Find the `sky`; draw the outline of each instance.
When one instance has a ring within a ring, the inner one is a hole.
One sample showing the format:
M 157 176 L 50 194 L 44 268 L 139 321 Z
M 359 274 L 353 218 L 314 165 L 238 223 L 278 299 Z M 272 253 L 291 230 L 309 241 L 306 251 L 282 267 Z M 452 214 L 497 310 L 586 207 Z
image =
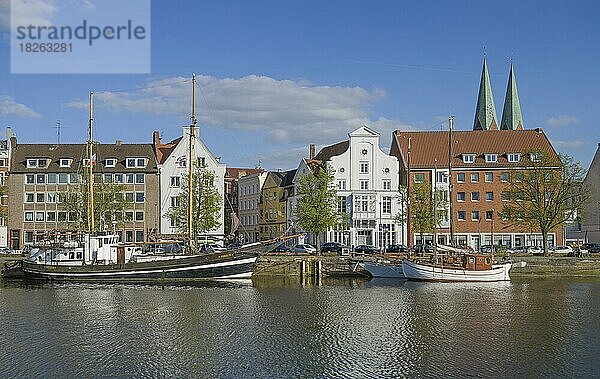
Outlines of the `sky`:
M 511 59 L 514 65 L 525 129 L 543 128 L 556 150 L 572 156 L 587 169 L 600 141 L 595 115 L 600 103 L 600 76 L 596 67 L 600 59 L 600 43 L 597 25 L 600 3 L 593 1 L 346 1 L 342 0 L 264 1 L 175 1 L 159 0 L 151 2 L 150 37 L 150 74 L 11 74 L 9 26 L 10 0 L 0 0 L 0 129 L 11 126 L 21 143 L 57 143 L 57 120 L 61 122 L 60 143 L 81 143 L 87 140 L 89 91 L 95 92 L 94 114 L 95 140 L 111 143 L 118 139 L 130 143 L 152 143 L 152 131 L 159 130 L 165 141 L 177 138 L 190 121 L 191 75 L 197 74 L 197 116 L 201 137 L 211 151 L 230 167 L 295 168 L 302 157 L 307 157 L 311 142 L 319 148 L 348 139 L 348 133 L 365 124 L 381 134 L 380 147 L 388 152 L 392 130 L 446 130 L 448 116 L 455 115 L 455 129 L 472 130 L 484 52 L 488 63 L 498 122 L 501 118 Z M 13 0 L 23 17 L 51 23 L 66 9 L 90 13 L 100 0 Z

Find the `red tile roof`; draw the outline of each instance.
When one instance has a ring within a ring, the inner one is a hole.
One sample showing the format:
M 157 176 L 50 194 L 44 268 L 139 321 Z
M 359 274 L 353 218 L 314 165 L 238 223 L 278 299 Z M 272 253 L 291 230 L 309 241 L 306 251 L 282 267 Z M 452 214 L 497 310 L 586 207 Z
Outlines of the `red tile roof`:
M 452 163 L 453 167 L 495 167 L 508 165 L 507 153 L 521 153 L 522 158 L 525 153 L 533 151 L 546 151 L 552 159 L 558 161 L 558 156 L 542 129 L 532 130 L 488 130 L 452 131 L 452 153 L 453 158 Z M 407 162 L 408 138 L 411 138 L 411 168 L 432 167 L 437 164 L 440 168 L 448 165 L 448 155 L 449 135 L 448 131 L 407 131 L 395 130 L 393 134 L 392 148 L 390 154 L 396 156 L 400 162 Z M 475 163 L 463 163 L 462 154 L 470 154 L 476 154 Z M 494 163 L 486 163 L 484 154 L 498 154 L 498 161 Z

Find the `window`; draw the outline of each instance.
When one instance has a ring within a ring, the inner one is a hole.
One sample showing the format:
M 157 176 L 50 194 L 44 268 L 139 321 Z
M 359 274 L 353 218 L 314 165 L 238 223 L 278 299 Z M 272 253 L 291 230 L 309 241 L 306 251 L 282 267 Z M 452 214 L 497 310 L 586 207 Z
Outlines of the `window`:
M 466 196 L 465 192 L 458 192 L 457 195 L 457 201 L 461 201 L 464 202 L 466 198 Z
M 363 190 L 368 190 L 369 188 L 369 181 L 367 180 L 360 180 L 360 189 Z
M 74 173 L 70 173 L 72 174 L 69 174 L 69 180 L 70 184 L 77 184 L 79 181 L 79 175 Z
M 358 171 L 362 174 L 368 174 L 369 170 L 369 162 L 368 162 L 363 161 L 359 162 L 360 171 Z
M 113 174 L 104 174 L 103 177 L 104 182 L 107 183 L 112 183 L 113 178 L 112 175 Z
M 510 177 L 510 174 L 507 172 L 502 172 L 500 176 L 501 181 L 504 182 L 508 182 Z
M 46 177 L 45 174 L 37 174 L 36 176 L 36 180 L 37 184 L 45 184 L 46 180 L 45 181 Z
M 56 184 L 57 182 L 57 174 L 53 173 L 49 173 L 48 175 L 47 173 L 47 183 L 50 184 Z
M 520 161 L 520 154 L 518 153 L 509 153 L 507 156 L 509 164 L 510 163 L 516 163 Z
M 125 195 L 125 201 L 129 203 L 132 203 L 134 200 L 134 193 L 132 192 L 126 192 Z
M 384 179 L 382 182 L 382 186 L 383 190 L 391 190 L 391 180 Z
M 26 167 L 29 168 L 37 168 L 37 159 L 27 159 L 27 163 Z
M 47 193 L 47 202 L 50 203 L 56 203 L 57 197 L 56 193 Z
M 474 221 L 478 221 L 480 217 L 480 212 L 478 211 L 472 211 L 471 214 L 471 219 Z
M 0 159 L 0 167 L 6 167 L 7 165 L 7 160 L 3 158 L 4 159 Z
M 471 173 L 470 178 L 471 182 L 479 182 L 479 173 Z
M 496 163 L 497 161 L 497 154 L 485 154 L 485 162 L 488 163 Z
M 37 193 L 36 196 L 36 202 L 39 203 L 44 203 L 45 201 L 45 193 L 41 192 L 43 193 Z
M 66 168 L 70 167 L 71 163 L 71 160 L 69 159 L 64 159 L 64 158 L 59 160 L 59 166 L 62 168 Z
M 206 161 L 205 157 L 198 157 L 197 160 L 197 165 L 202 168 L 205 167 L 206 167 Z
M 144 242 L 144 232 L 139 230 L 135 232 L 136 238 L 136 242 Z
M 485 175 L 485 182 L 493 182 L 493 173 L 491 172 L 486 172 Z
M 34 193 L 26 193 L 25 199 L 26 198 L 25 202 L 29 203 L 33 203 L 34 201 L 35 196 Z
M 143 221 L 144 219 L 144 212 L 142 211 L 139 211 L 135 212 L 135 220 L 138 221 Z
M 46 220 L 50 222 L 56 221 L 56 212 L 51 211 L 46 213 Z
M 117 160 L 113 158 L 109 158 L 105 160 L 105 167 L 115 167 L 116 165 Z
M 486 211 L 486 220 L 492 220 L 493 218 L 493 211 Z
M 347 212 L 346 197 L 344 196 L 338 196 L 338 200 L 337 209 L 338 212 L 345 213 Z
M 128 211 L 126 212 L 125 213 L 125 221 L 133 221 L 134 216 L 134 212 L 132 211 Z
M 63 221 L 61 222 L 67 221 L 67 212 L 61 211 L 59 211 L 58 214 L 58 221 Z
M 179 207 L 180 205 L 180 198 L 177 196 L 171 196 L 170 199 L 170 206 L 173 207 Z
M 438 183 L 447 183 L 448 179 L 448 176 L 446 172 L 442 171 L 443 172 L 438 171 L 436 174 L 436 179 Z
M 136 167 L 136 159 L 134 158 L 127 158 L 126 161 L 126 167 L 128 168 L 132 168 Z
M 462 154 L 463 163 L 468 163 L 468 164 L 476 162 L 475 161 L 475 154 Z
M 117 173 L 118 174 L 114 174 L 114 182 L 118 184 L 122 184 L 123 182 L 123 174 Z
M 415 173 L 414 176 L 414 182 L 417 183 L 423 183 L 425 180 L 425 174 L 423 173 Z
M 382 213 L 385 214 L 391 214 L 392 210 L 391 209 L 391 197 L 389 196 L 384 196 L 382 199 Z
M 507 191 L 503 191 L 501 194 L 501 200 L 504 201 L 509 201 L 510 199 L 510 193 Z
M 126 174 L 125 177 L 126 180 L 124 181 L 128 184 L 133 184 L 134 182 L 134 174 Z
M 126 242 L 133 242 L 133 231 L 129 230 L 127 231 L 126 232 Z
M 35 175 L 31 174 L 27 174 L 26 177 L 26 184 L 35 184 Z
M 459 183 L 465 182 L 465 173 L 457 173 L 457 182 L 461 182 Z
M 143 203 L 144 201 L 144 192 L 136 192 L 135 194 L 137 204 L 138 203 Z
M 339 190 L 346 190 L 346 180 L 342 179 L 337 181 L 336 188 Z
M 466 218 L 466 212 L 464 211 L 458 211 L 457 216 L 457 217 L 459 221 L 464 221 Z
M 176 219 L 172 217 L 169 218 L 170 223 L 170 227 L 173 228 L 177 227 Z
M 68 182 L 68 174 L 64 173 L 60 173 L 58 176 L 59 181 L 58 179 L 59 184 L 67 184 Z
M 144 183 L 144 179 L 145 177 L 143 173 L 141 174 L 136 174 L 135 178 L 136 180 L 136 184 L 142 184 Z
M 25 231 L 24 234 L 24 242 L 27 243 L 32 243 L 33 241 L 33 232 L 31 231 Z
M 522 182 L 524 180 L 524 176 L 523 172 L 516 172 L 515 175 L 515 181 L 518 182 Z
M 540 162 L 540 154 L 538 153 L 532 153 L 528 156 L 530 156 L 530 160 L 533 162 Z
M 43 222 L 45 218 L 45 213 L 43 212 L 36 212 L 36 222 Z
M 471 195 L 471 201 L 479 201 L 480 197 L 479 196 L 479 192 L 472 192 Z
M 34 221 L 33 220 L 33 212 L 25 212 L 24 216 L 24 220 L 28 222 Z
M 485 193 L 486 201 L 493 201 L 494 199 L 493 192 L 487 192 Z
M 139 158 L 136 160 L 137 166 L 137 167 L 142 168 L 144 168 L 146 165 L 146 159 L 144 158 Z

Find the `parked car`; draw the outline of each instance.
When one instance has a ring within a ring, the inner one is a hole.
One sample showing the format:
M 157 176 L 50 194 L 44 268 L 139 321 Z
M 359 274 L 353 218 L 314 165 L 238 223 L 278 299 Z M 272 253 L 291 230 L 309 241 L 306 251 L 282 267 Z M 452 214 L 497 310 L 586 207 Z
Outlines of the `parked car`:
M 296 244 L 293 249 L 294 253 L 303 253 L 312 254 L 316 253 L 316 248 L 309 244 Z
M 347 254 L 349 250 L 350 249 L 346 246 L 338 242 L 327 242 L 323 244 L 322 244 L 320 248 L 321 253 L 322 252 L 333 252 L 341 255 L 346 253 Z
M 377 254 L 381 251 L 376 247 L 372 245 L 357 245 L 354 250 L 356 253 L 365 254 Z
M 555 254 L 568 255 L 570 256 L 573 255 L 573 249 L 569 246 L 554 246 L 549 249 L 551 253 Z
M 387 247 L 386 250 L 387 253 L 407 253 L 408 251 L 407 247 L 405 245 L 399 244 L 392 244 Z
M 535 246 L 532 246 L 528 247 L 528 252 L 534 255 L 543 255 L 543 249 L 540 247 Z
M 234 250 L 234 249 L 238 249 L 243 246 L 241 244 L 237 242 L 234 242 L 227 245 L 227 249 Z
M 412 249 L 413 253 L 418 254 L 429 253 L 433 253 L 434 251 L 433 245 L 429 244 L 427 244 L 424 246 L 421 244 L 415 244 Z
M 582 250 L 586 250 L 588 254 L 589 253 L 600 253 L 600 244 L 594 243 L 589 243 L 582 246 Z
M 270 252 L 275 253 L 291 253 L 292 251 L 292 249 L 284 244 L 283 243 L 270 250 Z

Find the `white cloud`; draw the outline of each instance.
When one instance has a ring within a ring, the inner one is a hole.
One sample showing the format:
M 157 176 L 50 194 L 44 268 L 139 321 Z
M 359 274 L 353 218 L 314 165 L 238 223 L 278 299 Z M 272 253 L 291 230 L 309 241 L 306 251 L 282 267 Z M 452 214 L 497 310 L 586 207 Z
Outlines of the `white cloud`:
M 14 27 L 21 25 L 33 25 L 48 26 L 52 25 L 51 19 L 57 14 L 58 9 L 54 1 L 46 0 L 0 0 L 0 28 L 9 28 L 11 21 Z
M 227 78 L 222 79 L 203 75 L 197 77 L 197 115 L 199 122 L 221 128 L 258 131 L 264 134 L 269 141 L 277 143 L 325 143 L 336 142 L 347 138 L 347 133 L 363 125 L 367 125 L 379 131 L 388 144 L 393 129 L 407 127 L 398 121 L 381 118 L 374 120 L 369 119 L 369 110 L 371 105 L 386 94 L 381 88 L 369 91 L 360 87 L 318 86 L 305 81 L 279 80 L 264 76 L 251 75 L 237 79 Z M 99 92 L 95 94 L 96 105 L 115 112 L 136 112 L 152 114 L 169 114 L 187 118 L 190 112 L 191 84 L 190 79 L 175 77 L 150 82 L 136 91 L 126 92 Z M 76 101 L 65 105 L 70 107 L 87 109 L 87 101 Z
M 36 112 L 22 103 L 17 103 L 12 97 L 5 95 L 0 95 L 0 115 L 8 116 L 27 117 L 37 118 L 41 116 Z
M 554 117 L 552 117 L 546 121 L 546 125 L 553 127 L 560 127 L 567 126 L 569 125 L 578 123 L 579 120 L 575 117 L 573 116 L 567 115 L 563 115 L 565 114 Z
M 581 147 L 582 146 L 586 144 L 583 141 L 579 140 L 572 140 L 568 141 L 558 140 L 552 140 L 552 144 L 557 147 L 562 148 L 573 149 Z

